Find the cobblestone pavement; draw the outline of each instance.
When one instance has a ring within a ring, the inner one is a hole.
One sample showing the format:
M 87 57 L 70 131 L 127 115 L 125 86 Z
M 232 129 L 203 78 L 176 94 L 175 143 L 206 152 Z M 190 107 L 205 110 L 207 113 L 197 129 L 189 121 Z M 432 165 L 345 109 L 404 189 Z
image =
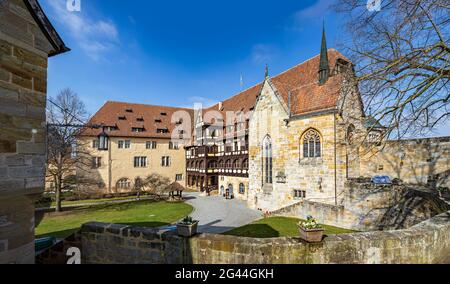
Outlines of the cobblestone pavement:
M 245 201 L 237 200 L 227 200 L 221 196 L 213 196 L 207 197 L 203 196 L 199 193 L 187 193 L 183 195 L 186 199 L 186 202 L 190 204 L 194 207 L 194 211 L 191 215 L 194 219 L 199 220 L 199 232 L 204 233 L 222 233 L 230 230 L 250 223 L 261 218 L 262 218 L 262 212 L 247 208 Z

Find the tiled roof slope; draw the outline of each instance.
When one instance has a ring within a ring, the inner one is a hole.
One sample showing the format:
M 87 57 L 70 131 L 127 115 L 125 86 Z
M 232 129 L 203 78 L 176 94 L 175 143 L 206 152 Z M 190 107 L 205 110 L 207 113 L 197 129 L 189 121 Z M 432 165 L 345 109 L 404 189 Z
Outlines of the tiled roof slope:
M 271 81 L 286 105 L 288 105 L 289 90 L 291 93 L 291 111 L 292 115 L 298 115 L 321 110 L 329 109 L 336 106 L 340 88 L 341 76 L 337 75 L 330 77 L 326 84 L 322 85 L 318 85 L 318 76 L 320 56 L 318 55 L 278 75 L 271 77 Z M 228 111 L 250 111 L 255 105 L 256 99 L 264 83 L 260 83 L 222 102 L 223 110 L 224 115 Z M 348 62 L 350 61 L 340 53 L 334 49 L 329 49 L 328 54 L 330 65 L 330 72 L 334 69 L 336 60 L 340 58 Z M 219 103 L 209 108 L 204 110 L 219 110 Z
M 111 131 L 107 131 L 107 134 L 112 137 L 131 137 L 154 138 L 171 138 L 172 132 L 177 126 L 176 124 L 171 122 L 172 116 L 175 112 L 182 111 L 186 111 L 192 120 L 193 114 L 193 109 L 148 105 L 108 101 L 91 119 L 88 124 L 93 125 L 117 126 L 119 130 Z M 81 135 L 84 136 L 98 136 L 102 131 L 102 129 L 93 129 L 87 128 L 82 130 Z M 146 130 L 140 133 L 132 132 L 132 128 L 143 128 Z M 157 133 L 157 129 L 168 129 L 170 133 Z M 119 117 L 125 117 L 127 120 L 120 120 Z M 127 112 L 127 110 L 131 110 L 133 112 Z M 162 122 L 156 122 L 156 120 L 160 120 Z M 163 112 L 167 115 L 162 115 Z

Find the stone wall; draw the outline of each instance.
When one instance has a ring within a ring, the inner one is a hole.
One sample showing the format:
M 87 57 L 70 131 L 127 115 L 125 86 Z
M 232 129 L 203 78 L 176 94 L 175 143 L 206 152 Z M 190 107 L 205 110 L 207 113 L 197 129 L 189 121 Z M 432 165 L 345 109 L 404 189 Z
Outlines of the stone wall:
M 361 231 L 400 229 L 407 228 L 430 218 L 445 211 L 450 210 L 450 205 L 438 198 L 438 194 L 425 188 L 416 186 L 406 185 L 394 185 L 390 186 L 380 185 L 364 182 L 350 181 L 346 183 L 346 189 L 343 194 L 343 200 L 342 204 L 338 206 L 304 200 L 292 205 L 272 212 L 273 215 L 279 215 L 304 219 L 309 215 L 313 216 L 324 224 Z
M 377 147 L 373 145 L 364 145 L 361 149 L 360 153 L 361 159 L 361 175 L 370 177 L 376 175 L 386 175 L 391 177 L 400 179 L 407 183 L 420 184 L 425 184 L 432 182 L 437 186 L 450 187 L 450 181 L 448 173 L 450 170 L 450 137 L 444 137 L 440 138 L 419 139 L 396 141 L 389 141 Z M 438 177 L 437 180 L 433 180 L 434 175 Z
M 36 23 L 22 0 L 5 0 L 0 2 L 0 175 L 0 263 L 29 263 L 34 261 L 34 209 L 33 200 L 35 196 L 43 191 L 44 185 L 45 161 L 45 118 L 47 75 L 47 54 L 52 48 L 50 44 Z
M 262 239 L 217 235 L 204 234 L 188 239 L 179 237 L 170 232 L 159 231 L 155 229 L 132 228 L 125 226 L 97 223 L 90 223 L 82 226 L 82 263 L 99 264 L 107 263 L 128 264 L 180 264 L 282 264 L 315 264 L 338 263 L 372 264 L 384 263 L 407 264 L 438 263 L 447 259 L 450 254 L 450 211 L 407 229 L 389 232 L 372 232 L 327 236 L 321 244 L 307 244 L 295 238 L 284 238 Z

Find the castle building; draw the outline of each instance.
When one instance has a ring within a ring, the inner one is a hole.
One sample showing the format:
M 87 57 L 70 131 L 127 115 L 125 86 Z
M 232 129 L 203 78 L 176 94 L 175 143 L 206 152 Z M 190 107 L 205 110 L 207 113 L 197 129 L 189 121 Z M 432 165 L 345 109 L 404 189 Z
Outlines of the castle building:
M 448 178 L 450 155 L 450 139 L 419 139 L 407 141 L 388 141 L 381 146 L 377 143 L 382 139 L 385 129 L 376 119 L 366 116 L 351 62 L 335 49 L 328 49 L 324 30 L 320 54 L 277 75 L 271 77 L 267 66 L 264 81 L 217 104 L 206 108 L 184 109 L 109 102 L 94 116 L 91 122 L 103 125 L 103 130 L 90 129 L 82 135 L 92 142 L 96 167 L 92 170 L 103 182 L 103 187 L 111 191 L 117 189 L 128 190 L 136 180 L 152 173 L 160 173 L 192 189 L 209 193 L 213 192 L 225 197 L 246 200 L 249 207 L 265 211 L 273 211 L 305 200 L 335 206 L 342 206 L 346 182 L 351 178 L 385 175 L 411 183 L 448 185 Z M 164 147 L 153 152 L 152 140 Z M 173 166 L 168 169 L 164 157 L 170 157 Z M 177 150 L 170 150 L 175 140 L 180 145 Z M 102 131 L 108 139 L 102 140 Z M 104 145 L 97 150 L 102 141 Z
M 91 161 L 87 166 L 80 166 L 77 170 L 77 175 L 83 178 L 93 180 L 93 188 L 110 193 L 130 191 L 141 181 L 151 174 L 157 174 L 167 178 L 171 181 L 176 181 L 184 185 L 186 177 L 184 142 L 183 137 L 189 137 L 191 130 L 183 131 L 183 118 L 189 126 L 193 111 L 189 109 L 115 102 L 107 102 L 90 120 L 88 125 L 93 126 L 97 125 L 100 127 L 87 127 L 79 134 L 79 152 L 89 154 Z

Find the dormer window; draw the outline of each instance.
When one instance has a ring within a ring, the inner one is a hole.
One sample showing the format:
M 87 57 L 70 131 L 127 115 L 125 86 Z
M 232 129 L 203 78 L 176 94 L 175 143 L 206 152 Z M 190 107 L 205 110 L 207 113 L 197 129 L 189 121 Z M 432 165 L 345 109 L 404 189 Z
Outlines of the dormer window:
M 167 113 L 165 112 L 161 112 L 161 116 L 167 116 Z
M 164 134 L 169 133 L 169 131 L 166 127 L 165 129 L 157 129 L 157 133 L 160 134 Z
M 126 116 L 119 116 L 118 119 L 121 120 L 126 120 Z
M 126 109 L 126 112 L 129 113 L 133 113 L 133 110 L 131 109 Z
M 163 121 L 160 119 L 155 119 L 155 123 L 161 123 Z
M 145 132 L 145 128 L 133 127 L 132 130 L 132 132 L 137 133 Z
M 140 122 L 144 122 L 144 118 L 140 117 L 142 118 L 137 118 L 137 121 Z

